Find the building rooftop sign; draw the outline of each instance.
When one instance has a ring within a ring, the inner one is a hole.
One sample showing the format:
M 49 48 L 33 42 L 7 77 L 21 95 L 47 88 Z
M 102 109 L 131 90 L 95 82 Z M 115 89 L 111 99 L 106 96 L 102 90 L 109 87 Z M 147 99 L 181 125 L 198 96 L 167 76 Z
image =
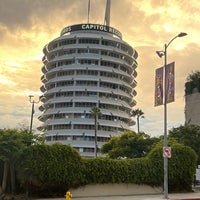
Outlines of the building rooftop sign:
M 116 29 L 109 26 L 96 24 L 76 24 L 78 25 L 74 25 L 63 28 L 60 34 L 60 36 L 64 35 L 64 34 L 76 31 L 81 31 L 82 29 L 82 31 L 86 30 L 95 31 L 100 31 L 109 33 L 114 35 L 120 38 L 121 40 L 122 38 L 122 36 L 121 32 Z

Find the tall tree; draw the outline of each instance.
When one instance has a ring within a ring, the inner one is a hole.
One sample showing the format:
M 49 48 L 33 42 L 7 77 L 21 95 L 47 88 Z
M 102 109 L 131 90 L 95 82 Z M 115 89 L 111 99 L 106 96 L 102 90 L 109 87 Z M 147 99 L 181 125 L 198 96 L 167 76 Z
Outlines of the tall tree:
M 91 109 L 91 113 L 94 117 L 94 121 L 95 129 L 94 128 L 95 132 L 95 159 L 97 156 L 97 138 L 98 124 L 98 117 L 101 116 L 101 112 L 99 108 L 98 107 L 94 107 Z
M 141 132 L 137 133 L 133 131 L 126 131 L 119 136 L 117 137 L 113 137 L 106 143 L 102 146 L 101 151 L 102 153 L 107 154 L 111 158 L 116 158 L 124 157 L 131 158 L 138 158 L 146 156 L 149 151 L 151 150 L 154 145 L 155 144 L 161 140 L 158 138 L 150 138 L 150 136 L 146 134 Z
M 195 71 L 188 75 L 187 80 L 187 82 L 185 84 L 185 94 L 188 95 L 192 94 L 194 89 L 196 88 L 198 91 L 199 93 L 200 91 L 200 71 Z
M 186 124 L 187 125 L 182 125 L 169 131 L 169 138 L 174 138 L 180 143 L 190 147 L 195 151 L 198 156 L 198 164 L 200 164 L 200 130 L 200 126 L 196 125 Z
M 10 169 L 10 174 L 11 192 L 15 194 L 15 165 L 18 160 L 19 157 L 22 150 L 33 143 L 37 141 L 37 137 L 36 137 L 31 133 L 29 133 L 28 129 L 24 129 L 19 130 L 15 129 L 0 129 L 0 158 L 4 163 L 2 186 L 2 192 L 5 193 L 6 191 L 8 179 L 8 173 Z
M 136 117 L 137 121 L 137 128 L 139 134 L 140 131 L 140 127 L 139 120 L 140 118 L 144 118 L 144 112 L 140 109 L 136 109 L 131 111 L 131 116 Z
M 1 142 L 0 149 L 0 158 L 4 163 L 4 167 L 2 185 L 2 192 L 5 193 L 6 191 L 7 183 L 7 179 L 9 170 L 9 166 L 10 166 L 11 182 L 11 189 L 14 194 L 15 190 L 15 183 L 14 179 L 15 175 L 14 170 L 14 163 L 16 160 L 18 156 L 19 151 L 21 148 L 22 142 L 22 138 L 20 138 L 18 133 L 17 130 L 3 129 L 4 130 L 0 130 L 0 144 Z

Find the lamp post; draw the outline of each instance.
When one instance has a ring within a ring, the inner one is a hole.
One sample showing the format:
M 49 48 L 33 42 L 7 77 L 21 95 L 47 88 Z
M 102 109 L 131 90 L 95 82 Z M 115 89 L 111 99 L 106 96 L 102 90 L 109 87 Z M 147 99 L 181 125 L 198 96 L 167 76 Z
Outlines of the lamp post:
M 29 101 L 32 105 L 31 115 L 30 126 L 30 131 L 28 132 L 32 133 L 33 117 L 34 113 L 34 104 L 35 104 L 39 103 L 39 99 L 36 103 L 34 100 L 31 99 L 35 96 L 31 95 L 29 95 Z
M 157 54 L 161 59 L 163 55 L 164 57 L 164 93 L 163 91 L 164 99 L 164 147 L 166 147 L 168 146 L 167 137 L 167 96 L 166 92 L 167 80 L 166 72 L 167 60 L 167 50 L 168 46 L 172 43 L 172 41 L 179 37 L 183 37 L 187 35 L 187 33 L 184 33 L 182 32 L 180 33 L 169 41 L 168 43 L 164 45 L 164 50 L 160 51 L 156 51 Z M 164 195 L 165 199 L 168 199 L 168 157 L 165 156 L 164 159 Z

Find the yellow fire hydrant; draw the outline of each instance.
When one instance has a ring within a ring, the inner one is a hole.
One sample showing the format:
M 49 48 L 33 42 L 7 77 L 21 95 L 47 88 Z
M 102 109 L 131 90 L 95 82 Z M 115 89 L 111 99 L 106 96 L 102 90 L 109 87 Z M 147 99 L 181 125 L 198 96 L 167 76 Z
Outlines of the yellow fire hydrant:
M 65 193 L 67 194 L 65 195 L 66 199 L 67 200 L 71 200 L 72 196 L 72 195 L 69 191 Z

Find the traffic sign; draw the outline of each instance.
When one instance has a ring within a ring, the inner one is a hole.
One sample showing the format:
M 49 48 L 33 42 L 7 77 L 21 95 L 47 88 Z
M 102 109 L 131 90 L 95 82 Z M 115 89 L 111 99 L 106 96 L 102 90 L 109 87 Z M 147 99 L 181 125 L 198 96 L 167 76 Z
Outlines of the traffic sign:
M 171 147 L 165 146 L 167 147 L 163 147 L 163 157 L 170 158 L 171 158 Z

